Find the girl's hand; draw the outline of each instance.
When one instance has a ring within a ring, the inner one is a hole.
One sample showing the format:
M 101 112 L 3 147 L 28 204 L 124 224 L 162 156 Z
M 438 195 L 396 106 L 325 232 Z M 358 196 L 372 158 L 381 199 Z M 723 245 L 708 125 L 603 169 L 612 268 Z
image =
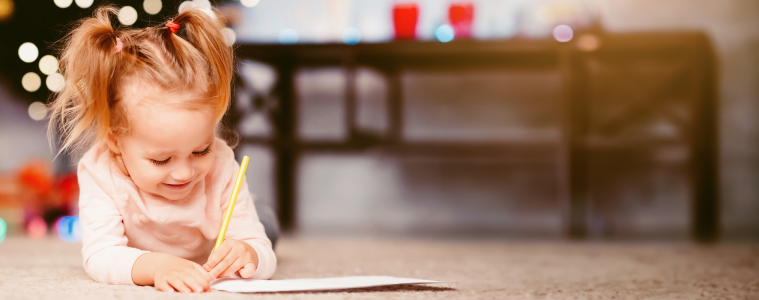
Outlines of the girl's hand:
M 209 284 L 211 280 L 210 275 L 197 263 L 171 255 L 166 255 L 159 265 L 155 270 L 153 278 L 156 289 L 160 291 L 172 292 L 177 291 L 183 293 L 189 293 L 194 292 L 199 293 L 210 290 Z
M 231 275 L 238 271 L 241 278 L 247 278 L 253 275 L 256 270 L 258 262 L 258 256 L 256 251 L 247 243 L 232 239 L 225 239 L 222 243 L 209 257 L 207 263 L 203 265 L 203 268 L 208 271 L 212 279 L 219 278 Z

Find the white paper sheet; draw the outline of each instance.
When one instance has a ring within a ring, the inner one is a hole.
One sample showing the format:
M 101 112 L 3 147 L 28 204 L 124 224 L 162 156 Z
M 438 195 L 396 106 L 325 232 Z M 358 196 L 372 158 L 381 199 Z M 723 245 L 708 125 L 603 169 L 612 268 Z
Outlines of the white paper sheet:
M 258 280 L 225 278 L 214 281 L 211 285 L 212 289 L 231 292 L 244 292 L 248 293 L 265 292 L 313 291 L 360 288 L 392 285 L 411 284 L 441 283 L 437 281 L 386 276 L 352 276 L 350 277 L 322 278 L 318 279 L 296 279 L 274 280 Z

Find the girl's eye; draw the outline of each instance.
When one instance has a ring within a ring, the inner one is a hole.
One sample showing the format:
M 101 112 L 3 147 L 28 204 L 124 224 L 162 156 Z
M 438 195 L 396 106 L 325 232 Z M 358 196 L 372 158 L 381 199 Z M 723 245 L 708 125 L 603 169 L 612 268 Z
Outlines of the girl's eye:
M 211 152 L 210 145 L 206 148 L 206 149 L 200 152 L 194 152 L 192 153 L 196 156 L 202 156 L 206 155 Z
M 169 162 L 170 158 L 167 159 L 162 161 L 151 160 L 152 163 L 157 166 L 161 166 L 164 165 Z

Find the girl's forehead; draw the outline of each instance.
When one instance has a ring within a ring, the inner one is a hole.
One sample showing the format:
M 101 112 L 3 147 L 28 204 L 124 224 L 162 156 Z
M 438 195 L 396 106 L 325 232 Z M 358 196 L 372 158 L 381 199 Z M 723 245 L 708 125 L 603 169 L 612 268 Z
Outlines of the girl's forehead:
M 196 151 L 196 147 L 201 147 L 213 140 L 216 125 L 210 110 L 201 110 L 174 108 L 164 109 L 153 109 L 148 106 L 137 106 L 131 119 L 132 131 L 128 138 L 133 142 L 140 145 L 141 150 L 147 153 L 153 152 Z
M 165 89 L 156 84 L 136 80 L 120 87 L 119 94 L 120 105 L 124 108 L 129 127 L 127 137 L 130 141 L 141 148 L 144 153 L 154 152 L 195 151 L 195 148 L 208 144 L 209 139 L 213 140 L 216 127 L 216 119 L 214 115 L 214 108 L 202 92 L 184 89 Z
M 184 106 L 205 102 L 207 96 L 202 92 L 196 89 L 187 89 L 175 88 L 167 89 L 155 84 L 142 80 L 134 80 L 119 87 L 118 94 L 121 102 L 129 108 L 143 106 L 154 106 L 158 107 L 167 105 Z

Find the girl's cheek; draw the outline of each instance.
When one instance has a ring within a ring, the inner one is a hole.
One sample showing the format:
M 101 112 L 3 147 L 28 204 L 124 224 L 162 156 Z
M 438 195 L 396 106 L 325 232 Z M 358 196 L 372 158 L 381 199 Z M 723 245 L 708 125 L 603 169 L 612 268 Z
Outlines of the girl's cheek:
M 152 181 L 159 183 L 163 182 L 165 177 L 167 177 L 168 171 L 162 170 L 163 169 L 154 168 L 153 172 L 149 173 Z
M 148 181 L 155 184 L 161 183 L 165 177 L 165 175 L 168 171 L 163 168 L 156 166 L 149 162 L 148 165 L 144 165 L 142 170 L 141 175 L 144 181 Z
M 215 153 L 209 157 L 209 158 L 207 162 L 207 168 L 206 172 L 210 171 L 210 170 L 216 162 L 216 160 L 217 158 Z
M 207 174 L 210 170 L 215 162 L 216 156 L 213 152 L 212 153 L 207 155 L 202 159 L 201 166 L 201 173 L 203 174 Z

